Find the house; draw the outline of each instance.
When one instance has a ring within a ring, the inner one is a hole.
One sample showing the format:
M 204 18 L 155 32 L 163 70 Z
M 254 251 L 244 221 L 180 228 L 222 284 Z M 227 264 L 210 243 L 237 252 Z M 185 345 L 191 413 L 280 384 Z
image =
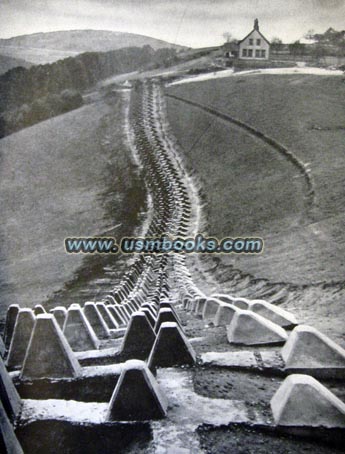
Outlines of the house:
M 262 34 L 259 29 L 259 23 L 258 19 L 255 19 L 254 24 L 254 28 L 245 38 L 238 42 L 238 56 L 240 59 L 251 60 L 249 59 L 264 60 L 269 60 L 270 43 Z

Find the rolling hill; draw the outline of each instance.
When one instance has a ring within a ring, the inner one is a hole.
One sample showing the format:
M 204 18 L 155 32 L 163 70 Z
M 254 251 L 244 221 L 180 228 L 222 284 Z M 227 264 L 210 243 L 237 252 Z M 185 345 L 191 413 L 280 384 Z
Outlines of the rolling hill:
M 0 75 L 15 67 L 21 66 L 26 68 L 31 66 L 31 64 L 25 60 L 11 57 L 9 56 L 4 55 L 0 55 Z
M 98 30 L 74 30 L 70 31 L 61 31 L 45 33 L 39 33 L 19 36 L 7 39 L 0 39 L 0 55 L 15 58 L 23 59 L 33 64 L 40 64 L 51 63 L 60 59 L 79 54 L 88 51 L 102 52 L 127 47 L 141 47 L 145 45 L 150 45 L 153 49 L 170 48 L 183 49 L 183 47 L 150 37 L 129 33 Z

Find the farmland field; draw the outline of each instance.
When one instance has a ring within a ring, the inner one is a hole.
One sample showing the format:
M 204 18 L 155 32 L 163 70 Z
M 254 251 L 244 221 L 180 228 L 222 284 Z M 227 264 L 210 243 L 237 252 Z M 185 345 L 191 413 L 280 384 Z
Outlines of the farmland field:
M 205 202 L 205 234 L 221 237 L 259 236 L 265 240 L 265 249 L 262 255 L 221 256 L 220 266 L 232 266 L 254 283 L 260 280 L 273 284 L 277 283 L 287 286 L 291 291 L 287 307 L 297 309 L 303 319 L 339 336 L 344 340 L 343 329 L 337 323 L 344 313 L 343 297 L 345 237 L 344 229 L 345 175 L 345 105 L 340 102 L 345 92 L 345 84 L 341 76 L 288 75 L 257 75 L 253 74 L 172 86 L 167 89 L 167 93 L 199 104 L 199 107 L 167 96 L 169 122 L 190 168 L 194 170 L 200 184 Z M 305 168 L 304 172 L 283 154 L 246 130 L 205 110 L 202 105 L 244 122 L 287 148 Z M 222 282 L 231 290 L 231 280 Z

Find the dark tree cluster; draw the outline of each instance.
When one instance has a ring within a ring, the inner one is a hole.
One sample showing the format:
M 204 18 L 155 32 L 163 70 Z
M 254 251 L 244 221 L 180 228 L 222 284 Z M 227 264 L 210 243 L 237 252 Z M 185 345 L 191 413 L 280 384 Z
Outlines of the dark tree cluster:
M 147 45 L 141 48 L 137 47 L 124 48 L 106 52 L 86 52 L 75 57 L 71 57 L 49 64 L 33 66 L 29 68 L 17 67 L 10 70 L 0 77 L 0 137 L 26 126 L 79 106 L 81 97 L 75 94 L 67 96 L 66 93 L 82 92 L 91 87 L 101 80 L 111 76 L 149 67 L 156 67 L 162 65 L 167 66 L 176 60 L 176 51 L 172 49 L 160 49 L 155 51 Z

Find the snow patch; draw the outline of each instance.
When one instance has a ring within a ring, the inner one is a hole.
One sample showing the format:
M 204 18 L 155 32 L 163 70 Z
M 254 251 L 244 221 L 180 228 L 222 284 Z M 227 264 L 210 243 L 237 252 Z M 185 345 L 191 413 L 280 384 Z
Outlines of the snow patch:
M 82 423 L 89 423 L 98 424 L 104 422 L 109 403 L 88 403 L 71 400 L 60 400 L 56 399 L 38 400 L 27 399 L 23 400 L 23 404 L 21 417 L 22 421 L 28 422 L 38 420 L 48 420 L 46 419 L 61 420 Z
M 337 76 L 345 74 L 340 70 L 335 70 L 322 68 L 312 67 L 306 67 L 296 66 L 298 67 L 286 68 L 276 68 L 258 69 L 236 72 L 236 73 L 232 70 L 234 69 L 224 70 L 184 78 L 167 84 L 167 87 L 193 82 L 197 82 L 215 79 L 228 77 L 232 77 L 252 75 L 263 75 L 267 74 L 278 75 L 287 75 L 296 74 L 315 75 L 324 76 L 335 75 Z

